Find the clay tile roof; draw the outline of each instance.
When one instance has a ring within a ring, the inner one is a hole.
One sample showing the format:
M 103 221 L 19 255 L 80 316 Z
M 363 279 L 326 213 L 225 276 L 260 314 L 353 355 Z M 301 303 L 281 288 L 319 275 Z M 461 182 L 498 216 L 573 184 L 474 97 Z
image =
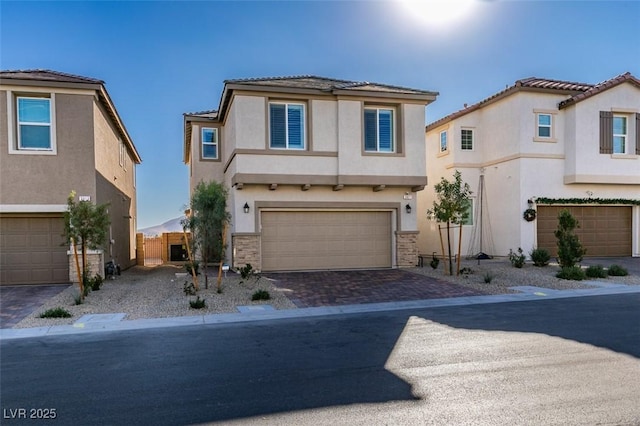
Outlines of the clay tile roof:
M 208 111 L 192 112 L 185 113 L 183 114 L 185 117 L 190 116 L 188 117 L 208 118 L 213 119 L 217 118 L 218 112 L 217 110 L 206 110 Z
M 554 92 L 561 94 L 574 95 L 583 93 L 592 89 L 594 85 L 590 84 L 538 78 L 539 77 L 531 77 L 518 80 L 512 86 L 508 86 L 503 90 L 472 105 L 468 106 L 427 125 L 426 130 L 431 130 L 456 118 L 460 117 L 509 95 L 519 90 L 538 90 Z
M 630 82 L 640 88 L 640 80 L 632 75 L 630 72 L 626 72 L 615 77 L 592 86 L 589 90 L 583 92 L 575 95 L 570 98 L 559 103 L 559 108 L 561 109 L 580 101 L 625 82 Z
M 102 80 L 75 75 L 56 71 L 40 69 L 35 69 L 31 70 L 4 70 L 0 71 L 0 79 L 5 80 L 13 79 L 18 80 L 27 80 L 50 81 L 54 82 L 77 83 L 105 84 Z

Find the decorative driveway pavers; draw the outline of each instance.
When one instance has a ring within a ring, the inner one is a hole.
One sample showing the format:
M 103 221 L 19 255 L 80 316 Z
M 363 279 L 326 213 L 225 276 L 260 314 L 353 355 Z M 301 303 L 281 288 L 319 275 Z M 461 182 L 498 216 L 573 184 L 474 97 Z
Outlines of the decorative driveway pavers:
M 484 293 L 451 283 L 403 270 L 399 269 L 386 269 L 384 270 L 331 271 L 263 273 L 263 277 L 273 280 L 276 287 L 283 290 L 289 299 L 299 308 L 403 301 L 484 295 Z
M 10 328 L 19 322 L 41 306 L 49 299 L 66 289 L 69 285 L 61 284 L 63 285 L 36 285 L 10 286 L 0 287 L 0 328 Z

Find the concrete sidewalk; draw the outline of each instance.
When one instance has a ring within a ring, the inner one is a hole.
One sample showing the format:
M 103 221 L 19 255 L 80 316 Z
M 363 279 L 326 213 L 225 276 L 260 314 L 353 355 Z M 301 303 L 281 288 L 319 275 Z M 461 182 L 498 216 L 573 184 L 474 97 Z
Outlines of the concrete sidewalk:
M 86 315 L 80 318 L 72 325 L 17 329 L 0 329 L 0 340 L 113 331 L 136 330 L 154 328 L 231 323 L 298 318 L 360 313 L 431 308 L 455 306 L 541 300 L 622 294 L 640 293 L 640 286 L 631 286 L 612 282 L 604 283 L 600 281 L 585 281 L 581 282 L 594 287 L 589 289 L 559 290 L 530 286 L 511 287 L 520 293 L 482 296 L 469 296 L 398 302 L 372 303 L 283 310 L 270 309 L 269 305 L 238 307 L 240 313 L 129 320 L 123 320 L 126 315 L 121 313 Z

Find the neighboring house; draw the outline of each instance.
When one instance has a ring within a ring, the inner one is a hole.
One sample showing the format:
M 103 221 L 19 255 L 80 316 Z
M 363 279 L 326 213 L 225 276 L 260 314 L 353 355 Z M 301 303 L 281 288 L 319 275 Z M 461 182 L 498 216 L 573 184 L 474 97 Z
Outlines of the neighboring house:
M 224 183 L 229 189 L 229 210 L 232 216 L 228 239 L 227 261 L 235 267 L 250 264 L 261 271 L 391 267 L 415 266 L 417 260 L 417 227 L 415 201 L 415 192 L 423 189 L 427 183 L 425 162 L 424 131 L 425 106 L 436 99 L 437 93 L 373 83 L 347 81 L 311 76 L 226 80 L 218 111 L 184 114 L 184 161 L 189 167 L 191 193 L 198 182 L 214 180 Z
M 0 281 L 2 285 L 25 284 L 46 284 L 68 282 L 75 276 L 75 268 L 70 268 L 69 245 L 65 245 L 62 235 L 64 226 L 63 216 L 70 191 L 75 190 L 78 196 L 99 204 L 108 203 L 111 222 L 108 245 L 104 249 L 104 259 L 114 258 L 124 269 L 135 263 L 136 197 L 135 180 L 136 166 L 141 159 L 114 106 L 102 81 L 48 70 L 26 70 L 22 71 L 0 71 Z M 92 273 L 103 273 L 101 267 L 94 265 Z
M 560 209 L 567 207 L 580 223 L 579 236 L 589 256 L 640 256 L 640 80 L 627 73 L 598 84 L 588 84 L 533 78 L 522 79 L 499 93 L 426 126 L 427 159 L 429 187 L 419 195 L 418 209 L 422 212 L 433 206 L 435 195 L 433 186 L 444 176 L 449 178 L 457 168 L 474 192 L 472 216 L 463 228 L 462 255 L 473 255 L 482 252 L 503 257 L 520 246 L 526 254 L 534 247 L 545 248 L 556 254 L 555 230 Z M 419 218 L 419 249 L 421 253 L 441 252 L 437 223 L 421 214 Z M 530 207 L 537 211 L 537 218 L 527 222 L 522 215 Z M 481 175 L 484 179 L 483 208 L 479 207 Z

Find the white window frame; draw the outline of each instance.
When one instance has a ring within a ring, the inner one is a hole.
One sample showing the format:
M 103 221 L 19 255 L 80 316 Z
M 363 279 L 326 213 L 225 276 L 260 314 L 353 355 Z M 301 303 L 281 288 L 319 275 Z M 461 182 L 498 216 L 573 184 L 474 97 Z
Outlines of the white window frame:
M 533 141 L 538 142 L 557 142 L 555 129 L 556 125 L 556 111 L 548 110 L 544 110 L 534 110 L 535 123 Z M 540 123 L 540 116 L 548 116 L 550 121 L 548 125 Z M 540 128 L 549 128 L 549 136 L 540 136 Z
M 629 125 L 630 121 L 631 121 L 627 115 L 619 114 L 614 114 L 612 119 L 613 121 L 612 125 L 613 129 L 613 136 L 612 144 L 613 154 L 624 155 L 629 152 L 629 142 L 628 144 L 629 136 Z M 621 133 L 619 134 L 615 133 L 615 126 L 614 124 L 616 119 L 623 119 L 625 123 L 625 133 Z M 617 137 L 622 139 L 623 148 L 622 152 L 615 152 L 616 145 L 615 141 Z
M 365 113 L 367 110 L 376 112 L 376 150 L 366 148 L 366 129 L 363 127 L 364 147 L 364 152 L 369 153 L 394 154 L 397 152 L 396 131 L 396 120 L 397 112 L 395 108 L 386 106 L 387 107 L 379 106 L 366 106 L 364 109 Z M 380 121 L 379 119 L 381 111 L 390 112 L 391 114 L 391 127 L 390 131 L 391 141 L 391 150 L 381 150 L 380 145 Z M 364 116 L 363 121 L 364 123 Z
M 203 160 L 218 160 L 220 157 L 219 132 L 217 127 L 202 127 L 200 134 L 201 135 L 200 142 L 201 142 L 200 147 L 200 158 Z M 214 157 L 205 156 L 204 149 L 205 145 L 210 146 L 216 146 L 216 156 Z M 205 142 L 204 137 L 204 132 L 207 130 L 211 130 L 214 135 L 215 142 Z
M 439 152 L 442 153 L 448 152 L 448 130 L 443 130 L 439 132 Z M 444 137 L 444 150 L 443 147 L 443 135 Z
M 306 103 L 297 102 L 275 101 L 268 101 L 268 124 L 269 128 L 268 141 L 268 145 L 269 149 L 278 150 L 289 150 L 302 151 L 306 150 L 307 144 L 307 139 L 306 130 L 307 126 L 306 107 Z M 273 146 L 271 135 L 271 105 L 285 105 L 285 114 L 284 116 L 285 120 L 284 124 L 285 132 L 285 147 L 279 147 Z M 289 117 L 288 115 L 290 106 L 302 106 L 301 121 L 301 138 L 302 146 L 300 147 L 290 145 L 289 129 Z
M 56 125 L 55 98 L 55 93 L 43 91 L 35 91 L 29 94 L 22 94 L 18 95 L 8 89 L 6 98 L 7 106 L 7 121 L 8 153 L 22 155 L 57 155 Z M 38 148 L 21 148 L 19 123 L 18 98 L 33 98 L 40 99 L 45 98 L 49 100 L 49 107 L 50 119 L 49 123 L 50 139 L 50 147 L 46 149 Z
M 461 151 L 473 151 L 475 147 L 475 133 L 474 129 L 470 128 L 461 128 L 460 133 L 460 147 Z M 464 142 L 463 132 L 470 132 L 471 136 L 471 147 L 469 148 L 465 148 L 464 144 L 465 140 Z

